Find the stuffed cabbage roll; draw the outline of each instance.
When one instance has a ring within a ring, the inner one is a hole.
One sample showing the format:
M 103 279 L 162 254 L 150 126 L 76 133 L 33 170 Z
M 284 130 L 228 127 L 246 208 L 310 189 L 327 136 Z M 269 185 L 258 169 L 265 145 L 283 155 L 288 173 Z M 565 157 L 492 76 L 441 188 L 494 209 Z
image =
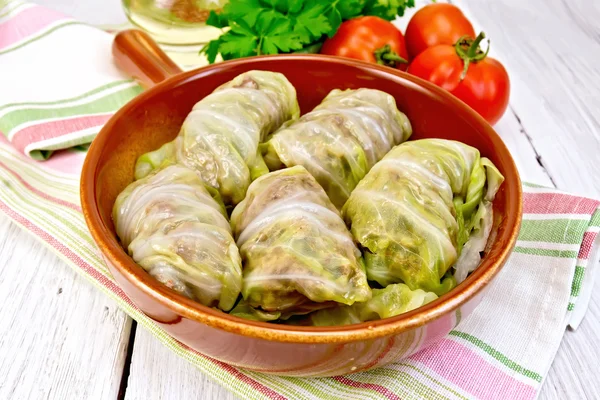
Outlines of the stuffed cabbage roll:
M 135 178 L 140 179 L 156 168 L 169 164 L 179 162 L 196 171 L 206 184 L 218 190 L 226 204 L 236 204 L 244 198 L 247 189 L 252 179 L 269 172 L 257 147 L 263 141 L 266 135 L 278 128 L 286 121 L 299 116 L 299 107 L 297 102 L 295 89 L 283 74 L 271 72 L 254 70 L 240 75 L 233 80 L 219 87 L 212 93 L 197 103 L 185 120 L 178 136 L 175 140 L 164 145 L 158 150 L 142 155 L 136 163 Z
M 370 169 L 394 146 L 407 140 L 412 132 L 410 123 L 406 116 L 396 108 L 395 98 L 379 90 L 363 89 L 353 90 L 334 90 L 311 112 L 303 116 L 298 120 L 287 123 L 270 138 L 266 144 L 261 145 L 266 162 L 270 170 L 299 165 L 304 166 L 322 186 L 336 207 L 341 208 L 354 188 Z
M 275 321 L 281 318 L 282 314 L 280 311 L 274 311 L 270 312 L 262 310 L 259 308 L 255 308 L 250 305 L 245 299 L 241 299 L 238 303 L 229 313 L 231 315 L 246 319 L 264 322 L 270 322 Z
M 372 289 L 372 299 L 362 303 L 356 303 L 351 306 L 340 306 L 316 311 L 304 317 L 290 321 L 290 323 L 295 325 L 326 326 L 337 326 L 353 324 L 369 321 L 392 317 L 412 310 L 420 307 L 438 298 L 436 294 L 430 292 L 426 292 L 420 289 L 412 290 L 405 284 L 392 284 L 382 289 Z
M 195 172 L 181 165 L 172 165 L 152 173 L 146 177 L 131 184 L 118 196 L 113 209 L 113 218 L 117 234 L 133 260 L 157 280 L 176 291 L 207 306 L 218 306 L 221 310 L 228 311 L 234 306 L 241 289 L 241 260 L 238 249 L 233 239 L 223 204 L 214 190 L 208 190 Z
M 449 290 L 479 264 L 481 252 L 485 247 L 493 219 L 491 203 L 504 178 L 489 160 L 481 157 L 477 149 L 455 141 L 436 139 L 426 139 L 408 142 L 399 145 L 378 162 L 358 185 L 343 208 L 344 217 L 356 239 L 363 248 L 368 278 L 386 286 L 390 284 L 403 282 L 412 290 L 421 289 L 441 295 Z M 449 269 L 454 266 L 458 276 L 449 276 Z
M 251 184 L 246 198 L 232 212 L 231 223 L 243 261 L 243 299 L 252 307 L 269 313 L 280 312 L 282 320 L 293 314 L 303 314 L 340 303 L 350 305 L 356 302 L 368 300 L 372 294 L 367 282 L 361 255 L 339 213 L 315 179 L 301 165 L 270 173 L 259 178 Z

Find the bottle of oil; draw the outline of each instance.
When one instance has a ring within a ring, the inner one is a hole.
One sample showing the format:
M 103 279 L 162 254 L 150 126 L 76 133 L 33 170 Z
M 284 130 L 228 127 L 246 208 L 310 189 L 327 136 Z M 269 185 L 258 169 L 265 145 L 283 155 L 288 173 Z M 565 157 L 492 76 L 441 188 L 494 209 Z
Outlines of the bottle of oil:
M 228 0 L 123 0 L 123 6 L 128 18 L 133 24 L 149 33 L 158 43 L 170 45 L 200 45 L 216 38 L 223 33 L 221 30 L 205 24 L 211 10 L 219 11 Z

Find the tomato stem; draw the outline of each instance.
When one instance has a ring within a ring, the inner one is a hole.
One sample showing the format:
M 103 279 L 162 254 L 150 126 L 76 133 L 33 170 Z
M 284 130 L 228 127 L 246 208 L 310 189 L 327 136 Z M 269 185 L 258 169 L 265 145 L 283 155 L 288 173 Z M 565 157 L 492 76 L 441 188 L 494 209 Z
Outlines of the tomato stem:
M 408 61 L 401 57 L 395 52 L 391 48 L 390 44 L 386 44 L 386 45 L 374 51 L 375 59 L 376 57 L 377 64 L 384 65 L 395 68 L 400 64 L 404 63 L 408 63 Z
M 464 67 L 460 77 L 461 82 L 466 77 L 470 63 L 483 60 L 488 55 L 490 48 L 490 42 L 488 38 L 488 46 L 485 52 L 481 51 L 480 45 L 481 41 L 486 37 L 484 32 L 482 32 L 474 39 L 468 36 L 461 37 L 455 44 L 455 49 L 457 54 L 463 61 Z

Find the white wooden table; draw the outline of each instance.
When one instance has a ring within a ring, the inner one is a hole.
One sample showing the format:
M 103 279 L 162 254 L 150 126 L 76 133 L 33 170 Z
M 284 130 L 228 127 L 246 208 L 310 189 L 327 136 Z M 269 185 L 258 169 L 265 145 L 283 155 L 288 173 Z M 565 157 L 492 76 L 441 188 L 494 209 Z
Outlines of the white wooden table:
M 171 353 L 143 329 L 135 329 L 135 324 L 108 299 L 33 238 L 21 230 L 4 215 L 0 215 L 0 399 L 108 399 L 123 398 L 127 400 L 170 399 L 233 399 L 233 395 L 209 380 L 184 360 Z M 511 107 L 496 128 L 511 150 L 524 180 L 555 186 L 566 190 L 600 198 L 600 28 L 600 0 L 454 0 L 474 23 L 477 29 L 483 29 L 492 40 L 492 53 L 507 66 L 512 82 Z M 541 399 L 600 399 L 600 347 L 597 342 L 600 329 L 600 278 L 586 318 L 577 332 L 567 331 L 541 394 Z M 118 24 L 125 21 L 119 0 L 35 0 L 40 3 L 94 24 Z M 399 25 L 406 26 L 408 16 Z

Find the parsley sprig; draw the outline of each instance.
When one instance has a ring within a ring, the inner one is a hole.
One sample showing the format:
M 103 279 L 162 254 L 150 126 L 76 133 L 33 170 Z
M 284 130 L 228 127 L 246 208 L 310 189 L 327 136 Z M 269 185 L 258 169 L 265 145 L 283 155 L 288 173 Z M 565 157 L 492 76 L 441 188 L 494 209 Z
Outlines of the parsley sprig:
M 405 8 L 414 6 L 414 0 L 230 0 L 221 13 L 211 12 L 206 24 L 220 28 L 231 28 L 217 39 L 208 43 L 200 52 L 206 54 L 209 62 L 213 63 L 219 53 L 226 60 L 257 55 L 285 53 L 318 48 L 317 44 L 321 43 L 325 38 L 333 36 L 343 21 L 363 15 L 372 15 L 391 20 L 404 13 Z

